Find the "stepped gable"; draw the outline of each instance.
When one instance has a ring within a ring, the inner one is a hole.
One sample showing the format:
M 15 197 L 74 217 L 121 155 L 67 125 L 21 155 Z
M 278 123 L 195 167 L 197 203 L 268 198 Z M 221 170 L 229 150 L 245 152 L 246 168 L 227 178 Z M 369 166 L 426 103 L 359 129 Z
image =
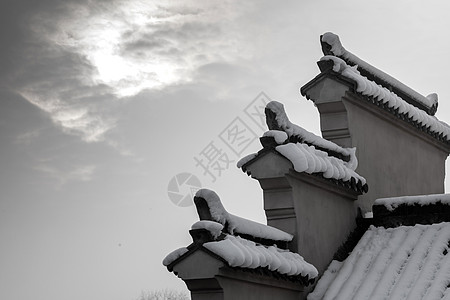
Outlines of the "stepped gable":
M 288 159 L 292 163 L 294 171 L 321 177 L 326 180 L 333 182 L 342 187 L 353 190 L 360 194 L 364 193 L 368 191 L 368 186 L 364 177 L 355 172 L 358 163 L 355 152 L 356 148 L 344 148 L 332 142 L 322 138 L 290 122 L 282 104 L 275 101 L 273 101 L 267 104 L 265 111 L 267 124 L 270 130 L 263 135 L 260 139 L 263 149 L 256 153 L 250 154 L 238 161 L 237 166 L 250 175 L 247 166 L 269 152 L 274 152 Z
M 437 94 L 433 93 L 426 97 L 389 75 L 366 62 L 344 48 L 341 43 L 339 36 L 331 32 L 327 32 L 320 37 L 320 41 L 322 46 L 322 51 L 325 56 L 335 56 L 340 58 L 345 61 L 348 66 L 355 66 L 361 75 L 381 86 L 386 88 L 410 104 L 426 112 L 430 115 L 433 115 L 437 112 L 438 100 Z
M 423 96 L 344 49 L 337 36 L 330 32 L 320 37 L 325 56 L 318 62 L 320 74 L 301 88 L 301 93 L 313 101 L 320 114 L 322 138 L 290 122 L 281 103 L 274 101 L 267 104 L 265 111 L 268 130 L 260 139 L 262 149 L 239 160 L 237 166 L 258 181 L 263 191 L 264 209 L 269 227 L 234 215 L 226 211 L 216 193 L 205 189 L 198 191 L 194 199 L 200 221 L 191 226 L 192 245 L 174 250 L 164 259 L 163 264 L 186 283 L 194 299 L 450 299 L 450 196 L 444 193 L 445 161 L 450 151 L 450 127 L 433 116 L 437 108 L 437 95 Z M 365 177 L 373 184 L 369 193 Z
M 314 282 L 319 273 L 315 267 L 304 260 L 302 256 L 287 249 L 288 243 L 292 240 L 293 236 L 281 230 L 230 214 L 224 208 L 217 194 L 211 190 L 201 189 L 196 194 L 194 200 L 200 220 L 194 224 L 189 232 L 193 239 L 193 243 L 189 246 L 180 248 L 168 254 L 162 263 L 172 272 L 175 266 L 196 252 L 201 251 L 234 270 L 253 273 L 290 282 L 298 282 L 306 286 Z

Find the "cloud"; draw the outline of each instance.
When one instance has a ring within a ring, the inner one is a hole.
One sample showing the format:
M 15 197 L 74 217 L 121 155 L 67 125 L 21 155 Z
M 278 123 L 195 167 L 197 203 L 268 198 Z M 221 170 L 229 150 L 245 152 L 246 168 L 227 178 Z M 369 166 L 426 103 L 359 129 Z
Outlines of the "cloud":
M 43 173 L 49 177 L 57 182 L 56 189 L 59 189 L 68 183 L 76 181 L 81 182 L 87 182 L 93 180 L 96 169 L 96 165 L 81 165 L 62 168 L 61 166 L 57 167 L 55 165 L 52 161 L 41 160 L 38 164 L 34 166 L 34 169 Z
M 36 33 L 41 33 L 50 26 L 43 23 L 34 27 L 34 23 L 30 22 L 31 26 L 24 29 L 26 23 L 19 24 L 11 24 L 10 29 L 17 32 L 22 39 L 14 44 L 16 51 L 12 53 L 4 52 L 2 53 L 16 62 L 15 68 L 4 70 L 0 75 L 5 89 L 14 91 L 28 101 L 49 115 L 52 120 L 66 132 L 80 137 L 87 142 L 95 142 L 104 140 L 106 133 L 115 126 L 115 117 L 110 114 L 105 103 L 115 99 L 109 87 L 102 85 L 94 85 L 89 79 L 94 69 L 84 57 L 51 43 L 42 35 Z M 38 11 L 17 13 L 27 16 L 30 21 L 42 12 Z M 17 19 L 23 22 L 24 17 Z
M 10 72 L 1 74 L 3 83 L 49 115 L 51 119 L 67 133 L 77 135 L 85 142 L 107 141 L 108 132 L 115 127 L 120 115 L 120 99 L 134 96 L 145 90 L 159 90 L 176 85 L 190 83 L 198 73 L 197 69 L 206 64 L 217 61 L 232 61 L 238 56 L 251 55 L 249 51 L 236 47 L 239 43 L 231 32 L 226 29 L 238 15 L 228 0 L 206 3 L 200 9 L 195 1 L 181 3 L 161 1 L 152 2 L 135 0 L 131 1 L 86 2 L 46 3 L 41 6 L 31 4 L 20 14 L 21 25 L 10 23 L 19 37 L 10 48 L 15 63 Z M 110 145 L 118 145 L 110 140 Z
M 19 144 L 27 145 L 31 144 L 32 141 L 39 137 L 40 133 L 40 130 L 38 129 L 33 129 L 35 130 L 28 131 L 24 133 L 17 135 L 14 140 L 14 143 Z
M 248 27 L 245 17 L 254 10 L 253 4 L 238 4 L 233 1 L 213 1 L 204 3 L 201 7 L 194 1 L 175 2 L 153 1 L 122 1 L 66 2 L 49 9 L 46 5 L 33 7 L 21 29 L 28 41 L 19 46 L 21 60 L 17 59 L 16 71 L 7 76 L 11 87 L 31 103 L 46 113 L 66 133 L 79 136 L 85 142 L 105 142 L 125 155 L 131 156 L 132 150 L 122 146 L 112 139 L 112 133 L 121 118 L 122 108 L 139 94 L 148 91 L 164 94 L 174 88 L 203 90 L 208 93 L 208 99 L 230 99 L 229 89 L 234 88 L 236 93 L 246 89 L 252 94 L 232 95 L 233 100 L 237 97 L 250 98 L 262 90 L 258 87 L 252 88 L 261 76 L 257 72 L 262 65 L 251 65 L 258 53 L 259 42 L 263 39 L 264 25 Z
M 89 99 L 81 99 L 81 101 L 70 101 L 74 99 L 65 99 L 66 101 L 61 100 L 58 96 L 62 94 L 62 91 L 58 91 L 58 87 L 54 87 L 52 92 L 47 92 L 39 89 L 39 86 L 36 88 L 23 87 L 19 92 L 23 97 L 33 104 L 49 114 L 54 122 L 62 127 L 64 131 L 71 134 L 78 135 L 86 142 L 96 142 L 104 140 L 105 133 L 115 126 L 115 118 L 100 115 L 90 107 L 98 105 L 98 103 L 93 105 L 88 103 Z
M 57 45 L 65 50 L 84 58 L 93 69 L 90 75 L 91 85 L 107 85 L 117 97 L 133 96 L 146 89 L 164 88 L 166 86 L 190 81 L 196 68 L 202 64 L 217 60 L 232 60 L 236 56 L 252 55 L 250 51 L 240 48 L 239 38 L 233 25 L 233 21 L 239 15 L 228 1 L 207 2 L 200 10 L 196 2 L 186 2 L 182 4 L 163 1 L 152 2 L 136 0 L 132 1 L 116 1 L 112 3 L 97 2 L 86 5 L 78 5 L 72 4 L 63 16 L 36 16 L 32 22 L 35 32 L 46 39 L 49 44 Z M 48 25 L 47 19 L 51 19 L 54 26 Z

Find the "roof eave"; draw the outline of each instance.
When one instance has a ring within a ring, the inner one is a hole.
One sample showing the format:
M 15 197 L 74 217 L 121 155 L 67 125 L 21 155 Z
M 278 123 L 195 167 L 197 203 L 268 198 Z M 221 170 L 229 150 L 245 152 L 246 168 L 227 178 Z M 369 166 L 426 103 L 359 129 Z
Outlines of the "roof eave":
M 356 197 L 365 193 L 367 193 L 369 188 L 367 183 L 363 185 L 360 181 L 356 182 L 355 178 L 352 177 L 349 181 L 338 180 L 336 179 L 325 178 L 322 173 L 315 173 L 311 174 L 305 173 L 300 173 L 291 168 L 290 174 L 297 174 L 302 175 L 313 178 L 334 187 L 344 190 L 346 190 Z M 269 153 L 273 153 L 285 159 L 288 159 L 272 148 L 262 148 L 254 158 L 245 164 L 241 167 L 243 172 L 247 174 L 248 176 L 252 176 L 251 172 L 248 169 L 249 166 Z
M 329 55 L 337 57 L 345 61 L 348 65 L 353 66 L 357 65 L 357 68 L 360 73 L 368 79 L 384 87 L 393 92 L 410 104 L 424 111 L 429 115 L 434 116 L 437 110 L 438 104 L 437 102 L 431 107 L 425 104 L 417 98 L 427 98 L 411 88 L 401 83 L 397 79 L 357 57 L 360 60 L 364 62 L 364 64 L 380 73 L 385 77 L 392 81 L 393 84 L 388 82 L 388 81 L 377 75 L 357 62 L 352 60 L 351 57 L 345 57 L 342 55 L 337 55 L 332 51 L 332 47 L 333 46 L 322 40 L 323 35 L 321 35 L 320 40 L 322 51 L 325 56 Z M 404 85 L 407 90 L 410 90 L 411 93 L 408 92 L 395 85 L 396 83 Z M 354 55 L 346 50 L 345 50 L 349 55 Z
M 444 147 L 446 151 L 450 152 L 450 140 L 447 140 L 445 136 L 436 132 L 431 131 L 429 127 L 424 126 L 411 118 L 406 118 L 405 116 L 401 115 L 397 111 L 387 108 L 375 101 L 370 97 L 365 96 L 357 92 L 356 93 L 357 83 L 353 80 L 345 77 L 339 73 L 332 70 L 329 63 L 323 63 L 319 61 L 318 64 L 322 72 L 303 86 L 301 87 L 300 92 L 303 96 L 315 103 L 315 99 L 312 99 L 308 91 L 314 87 L 322 80 L 328 78 L 339 82 L 349 87 L 348 93 L 356 96 L 357 97 L 365 99 L 369 102 L 377 106 L 384 111 L 404 121 L 413 127 L 429 136 L 435 140 Z
M 317 63 L 321 72 L 314 78 L 301 87 L 300 90 L 301 95 L 314 102 L 314 98 L 312 100 L 307 92 L 325 78 L 330 78 L 339 82 L 349 87 L 351 91 L 356 91 L 357 84 L 354 80 L 347 78 L 336 72 L 332 70 L 332 64 L 330 67 L 329 61 L 318 61 Z

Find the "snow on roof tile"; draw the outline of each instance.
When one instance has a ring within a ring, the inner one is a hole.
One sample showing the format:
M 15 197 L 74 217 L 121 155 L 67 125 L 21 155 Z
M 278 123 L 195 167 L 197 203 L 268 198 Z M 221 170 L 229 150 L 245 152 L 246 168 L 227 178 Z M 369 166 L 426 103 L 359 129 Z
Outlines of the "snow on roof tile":
M 298 253 L 294 253 L 287 250 L 281 249 L 275 246 L 264 246 L 243 238 L 230 235 L 226 235 L 226 237 L 222 240 L 210 242 L 203 244 L 204 247 L 222 258 L 232 267 L 237 267 L 253 269 L 260 267 L 267 268 L 271 271 L 290 276 L 299 276 L 306 277 L 310 279 L 318 277 L 318 271 L 314 266 L 306 262 Z
M 421 206 L 434 204 L 441 203 L 446 205 L 450 205 L 450 194 L 435 194 L 431 195 L 409 196 L 398 197 L 384 198 L 380 198 L 374 201 L 374 205 L 381 205 L 386 207 L 389 211 L 393 211 L 401 205 L 408 205 L 410 206 L 415 205 L 419 205 Z
M 444 294 L 448 294 L 448 287 L 450 283 L 450 256 L 449 252 L 450 238 L 450 222 L 428 225 L 402 226 L 396 228 L 370 227 L 363 236 L 348 258 L 341 263 L 333 262 L 319 281 L 314 291 L 308 295 L 308 300 L 329 299 L 418 299 L 442 299 Z
M 190 246 L 177 249 L 168 254 L 163 261 L 163 265 L 173 271 L 173 265 L 184 259 L 194 252 L 202 249 L 217 258 L 221 259 L 231 267 L 236 268 L 243 268 L 253 270 L 259 268 L 266 269 L 270 274 L 278 273 L 277 278 L 281 275 L 287 277 L 291 280 L 299 281 L 306 285 L 311 284 L 318 275 L 318 271 L 314 266 L 305 261 L 301 255 L 279 247 L 275 243 L 269 244 L 262 244 L 251 239 L 252 236 L 274 239 L 287 239 L 291 240 L 292 236 L 278 229 L 251 221 L 240 218 L 233 220 L 233 216 L 222 210 L 223 206 L 219 205 L 217 196 L 213 191 L 205 190 L 200 190 L 197 196 L 207 200 L 213 208 L 216 221 L 204 220 L 199 221 L 193 224 L 190 232 L 194 240 Z M 234 234 L 238 228 L 240 232 L 246 232 L 250 238 L 233 235 L 219 220 L 237 224 Z
M 213 238 L 218 238 L 222 232 L 224 226 L 218 222 L 206 220 L 202 220 L 195 223 L 190 227 L 194 230 L 199 229 L 204 229 L 210 232 Z
M 307 144 L 297 143 L 288 143 L 286 144 L 278 145 L 274 148 L 272 150 L 280 154 L 291 162 L 295 171 L 299 173 L 318 174 L 324 178 L 343 182 L 348 184 L 346 186 L 362 193 L 368 191 L 368 187 L 365 178 L 354 171 L 349 163 L 330 155 L 326 152 L 317 149 L 313 146 L 308 146 Z M 247 171 L 247 164 L 249 164 L 265 152 L 265 149 L 264 149 L 258 153 L 253 153 L 246 156 L 237 162 L 237 168 L 242 168 L 243 172 Z
M 181 247 L 171 252 L 164 258 L 162 263 L 163 263 L 164 266 L 168 266 L 174 262 L 176 260 L 185 254 L 189 251 L 188 248 L 184 247 Z
M 344 148 L 330 141 L 318 136 L 295 124 L 290 121 L 285 111 L 283 104 L 276 101 L 271 101 L 266 106 L 265 112 L 266 116 L 266 120 L 270 129 L 283 131 L 287 134 L 289 138 L 293 138 L 297 141 L 308 144 L 325 151 L 339 154 L 343 157 L 348 157 L 350 163 L 353 170 L 357 168 L 357 161 L 355 153 L 356 148 Z
M 442 138 L 446 141 L 450 141 L 450 126 L 434 117 L 429 115 L 422 110 L 410 104 L 391 91 L 375 82 L 368 79 L 360 74 L 356 67 L 349 66 L 344 60 L 334 56 L 324 56 L 321 61 L 333 61 L 333 71 L 338 73 L 345 77 L 353 80 L 357 84 L 356 92 L 372 98 L 378 103 L 385 105 L 394 111 L 410 120 L 421 128 L 423 127 L 432 133 L 442 135 Z
M 324 178 L 331 179 L 341 180 L 345 182 L 351 181 L 352 177 L 358 185 L 359 182 L 363 187 L 366 183 L 366 179 L 347 166 L 346 162 L 332 156 L 330 156 L 325 152 L 315 149 L 315 147 L 300 143 L 290 143 L 283 145 L 276 146 L 276 151 L 291 161 L 294 167 L 294 170 L 300 173 L 304 172 L 310 174 L 321 173 Z
M 201 219 L 204 220 L 210 219 L 223 225 L 230 234 L 241 234 L 261 239 L 287 242 L 292 240 L 293 236 L 290 234 L 273 227 L 242 218 L 229 213 L 225 210 L 219 197 L 214 191 L 206 189 L 200 189 L 195 195 L 194 200 Z M 203 205 L 205 204 L 202 199 L 206 202 L 206 207 Z
M 241 168 L 249 162 L 254 159 L 258 156 L 258 153 L 250 153 L 239 160 L 236 165 L 238 167 L 236 168 Z
M 273 101 L 266 105 L 266 118 L 270 128 L 278 128 L 278 130 L 272 129 L 265 133 L 261 139 L 264 149 L 259 152 L 248 155 L 238 161 L 237 166 L 245 172 L 248 164 L 255 160 L 266 151 L 275 151 L 289 160 L 292 164 L 296 172 L 311 174 L 320 174 L 326 179 L 331 179 L 347 183 L 349 187 L 361 192 L 367 192 L 368 189 L 365 178 L 355 172 L 358 163 L 355 152 L 357 148 L 344 148 L 332 142 L 322 138 L 290 122 L 281 103 Z M 266 138 L 273 138 L 269 143 Z M 349 161 L 344 161 L 345 157 Z
M 339 37 L 335 33 L 327 32 L 321 36 L 322 47 L 325 55 L 334 55 L 346 61 L 346 63 L 352 66 L 356 66 L 360 72 L 371 80 L 393 91 L 402 97 L 406 98 L 405 100 L 425 111 L 432 116 L 436 112 L 438 101 L 437 94 L 433 93 L 426 97 L 417 92 L 391 76 L 371 65 L 344 48 L 341 43 Z

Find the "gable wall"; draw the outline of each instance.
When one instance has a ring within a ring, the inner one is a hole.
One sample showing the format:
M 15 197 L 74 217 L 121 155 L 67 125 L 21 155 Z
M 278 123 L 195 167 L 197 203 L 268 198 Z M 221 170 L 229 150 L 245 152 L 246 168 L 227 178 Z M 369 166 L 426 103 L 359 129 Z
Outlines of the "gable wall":
M 346 108 L 349 127 L 351 146 L 358 148 L 356 153 L 359 163 L 357 172 L 366 178 L 369 185 L 369 192 L 359 197 L 358 204 L 364 211 L 370 211 L 374 200 L 378 198 L 411 195 L 436 194 L 444 192 L 445 164 L 447 153 L 431 138 L 424 133 L 375 106 L 354 97 L 344 97 L 343 101 Z
M 321 275 L 339 248 L 347 238 L 351 231 L 355 228 L 356 210 L 354 207 L 354 198 L 336 188 L 331 188 L 328 183 L 305 174 L 292 173 L 287 177 L 292 187 L 292 196 L 294 200 L 294 209 L 296 217 L 296 229 L 295 242 L 299 253 L 309 262 L 313 264 L 318 270 Z
M 449 151 L 449 147 L 385 110 L 368 101 L 358 94 L 351 92 L 355 87 L 347 82 L 343 82 L 333 75 L 324 75 L 305 86 L 304 92 L 308 98 L 313 100 L 319 111 L 321 129 L 323 137 L 343 147 L 357 147 L 358 164 L 357 173 L 366 178 L 369 188 L 368 193 L 360 196 L 357 205 L 365 212 L 371 211 L 371 207 L 374 200 L 381 197 L 388 197 L 444 193 L 445 161 Z
M 356 225 L 355 221 L 357 213 L 354 203 L 356 196 L 326 180 L 315 176 L 296 172 L 292 170 L 281 177 L 273 177 L 257 178 L 264 192 L 264 208 L 266 212 L 268 225 L 278 228 L 294 235 L 291 245 L 291 250 L 299 253 L 308 262 L 314 265 L 321 275 L 338 249 L 345 241 Z M 252 169 L 262 169 L 265 164 L 265 159 L 261 159 L 247 168 Z

